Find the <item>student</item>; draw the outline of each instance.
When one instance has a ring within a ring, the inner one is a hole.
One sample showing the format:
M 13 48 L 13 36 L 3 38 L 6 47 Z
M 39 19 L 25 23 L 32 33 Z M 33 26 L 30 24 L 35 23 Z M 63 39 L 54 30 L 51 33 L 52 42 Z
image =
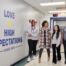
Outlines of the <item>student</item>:
M 64 27 L 63 34 L 63 41 L 64 49 L 65 61 L 65 65 L 66 63 L 66 27 Z
M 51 42 L 50 37 L 51 37 L 50 30 L 48 28 L 48 22 L 47 21 L 43 21 L 41 30 L 40 31 L 40 44 L 39 48 L 40 46 L 39 55 L 39 63 L 41 63 L 41 57 L 43 50 L 43 48 L 46 48 L 48 57 L 48 62 L 50 59 L 50 45 L 51 47 L 50 42 Z
M 29 52 L 29 56 L 27 60 L 28 62 L 35 58 L 36 54 L 36 48 L 38 40 L 38 36 L 39 32 L 38 27 L 37 29 L 36 24 L 37 22 L 33 19 L 34 20 L 29 20 L 29 22 L 31 25 L 27 30 L 28 40 Z
M 52 36 L 52 46 L 53 54 L 53 58 L 52 62 L 55 64 L 58 63 L 56 62 L 61 60 L 60 46 L 61 48 L 61 34 L 60 30 L 59 25 L 55 25 Z

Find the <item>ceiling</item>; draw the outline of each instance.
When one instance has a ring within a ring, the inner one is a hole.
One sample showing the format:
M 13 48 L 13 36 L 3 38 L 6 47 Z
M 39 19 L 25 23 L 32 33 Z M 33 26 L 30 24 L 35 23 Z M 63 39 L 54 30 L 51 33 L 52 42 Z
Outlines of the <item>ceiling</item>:
M 62 9 L 60 8 L 66 9 L 66 5 L 56 6 L 40 6 L 40 3 L 44 3 L 51 2 L 58 2 L 65 1 L 66 3 L 66 0 L 24 0 L 24 1 L 36 9 L 42 12 L 43 13 L 48 13 L 48 11 L 57 10 Z

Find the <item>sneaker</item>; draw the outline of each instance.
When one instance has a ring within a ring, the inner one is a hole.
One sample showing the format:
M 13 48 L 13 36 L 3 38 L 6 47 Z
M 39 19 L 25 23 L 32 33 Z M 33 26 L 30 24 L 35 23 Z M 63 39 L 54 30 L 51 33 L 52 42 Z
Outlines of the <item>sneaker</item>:
M 66 60 L 65 63 L 66 65 Z
M 33 58 L 33 60 L 36 59 L 36 56 L 33 56 L 32 60 Z
M 57 64 L 57 62 L 52 62 L 53 64 Z
M 58 64 L 55 62 L 53 62 L 53 64 Z
M 41 59 L 40 58 L 38 62 L 41 63 Z
M 30 62 L 31 60 L 30 56 L 29 58 L 28 56 L 27 62 Z
M 48 61 L 50 61 L 50 57 L 49 56 Z

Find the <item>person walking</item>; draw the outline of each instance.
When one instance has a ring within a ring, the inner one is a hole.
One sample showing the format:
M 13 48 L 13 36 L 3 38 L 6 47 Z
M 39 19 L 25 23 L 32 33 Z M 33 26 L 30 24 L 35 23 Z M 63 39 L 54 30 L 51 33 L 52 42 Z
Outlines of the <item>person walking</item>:
M 66 27 L 64 27 L 63 32 L 63 43 L 64 49 L 65 61 L 64 63 L 66 64 Z
M 30 22 L 29 23 L 32 25 L 27 29 L 28 41 L 29 53 L 28 59 L 27 60 L 28 62 L 32 60 L 33 59 L 35 59 L 36 55 L 36 48 L 38 40 L 38 36 L 39 32 L 38 28 L 36 26 L 37 22 L 33 19 L 28 21 Z
M 40 30 L 39 39 L 40 37 L 39 41 L 40 41 L 39 49 L 40 47 L 39 54 L 39 63 L 41 63 L 41 59 L 42 53 L 44 48 L 46 48 L 48 57 L 48 62 L 50 59 L 50 51 L 51 43 L 50 45 L 51 41 L 51 35 L 50 31 L 48 27 L 48 21 L 45 20 L 44 22 L 43 20 L 42 27 Z
M 53 57 L 52 61 L 54 64 L 58 63 L 56 62 L 61 60 L 61 59 L 60 46 L 61 48 L 61 34 L 59 25 L 55 25 L 54 28 L 52 36 L 52 41 L 51 39 L 53 53 Z

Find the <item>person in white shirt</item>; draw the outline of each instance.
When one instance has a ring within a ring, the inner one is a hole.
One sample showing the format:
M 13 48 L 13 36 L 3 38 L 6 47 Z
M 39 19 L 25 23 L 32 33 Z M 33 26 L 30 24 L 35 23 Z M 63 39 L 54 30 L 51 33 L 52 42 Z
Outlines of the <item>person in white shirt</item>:
M 61 58 L 60 48 L 61 44 L 61 34 L 59 25 L 55 25 L 52 36 L 52 41 L 51 39 L 53 53 L 53 58 L 52 62 L 55 64 L 58 63 L 56 62 L 61 60 Z
M 27 31 L 28 40 L 29 52 L 29 56 L 27 60 L 28 62 L 32 60 L 33 59 L 35 59 L 36 53 L 36 48 L 38 40 L 39 29 L 36 27 L 37 22 L 35 20 L 31 20 L 29 21 L 31 25 L 28 29 L 27 27 Z

